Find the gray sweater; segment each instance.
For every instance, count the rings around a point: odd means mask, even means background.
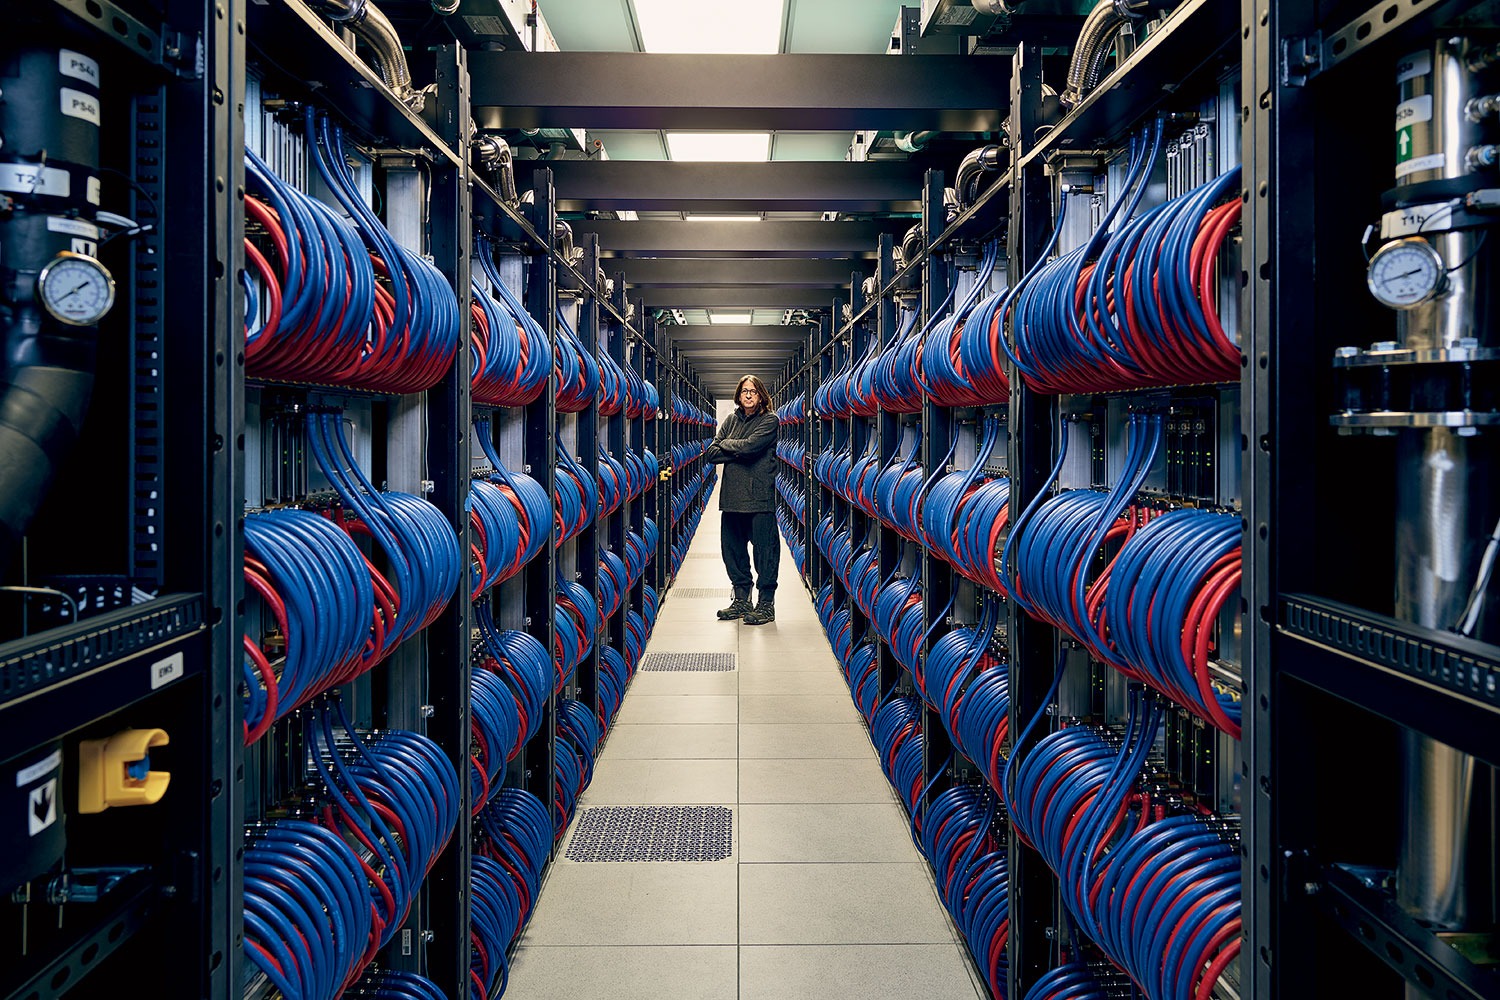
[[[720,510],[728,512],[774,512],[776,463],[775,446],[780,420],[774,412],[765,410],[752,417],[746,417],[737,407],[724,421],[705,455],[709,462],[723,465],[723,483],[720,496]]]

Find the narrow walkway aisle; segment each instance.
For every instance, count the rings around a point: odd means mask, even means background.
[[[646,652],[737,653],[737,669],[729,672],[638,672],[542,892],[538,909],[521,942],[505,1000],[733,1000],[866,1000],[918,996],[928,1000],[972,1000],[982,996],[924,862],[910,841],[905,816],[880,767],[809,597],[783,544],[776,623],[757,627],[717,621],[713,612],[728,603],[729,590],[719,554],[717,497],[708,507]],[[733,810],[733,853],[724,861],[578,862],[565,854],[589,808],[619,805],[721,805]]]

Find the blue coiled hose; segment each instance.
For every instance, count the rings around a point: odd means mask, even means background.
[[[437,618],[454,594],[462,574],[463,561],[455,532],[433,505],[418,497],[394,491],[383,493],[376,491],[354,457],[344,433],[341,413],[313,412],[307,416],[308,442],[316,463],[360,525],[369,532],[384,553],[386,573],[395,593],[395,623],[387,622],[378,658],[382,658],[411,636]]]
[[[507,550],[502,542],[494,546],[498,565],[486,575],[496,577],[486,588],[513,576],[545,548],[550,538],[554,520],[552,502],[546,491],[535,479],[521,472],[511,472],[501,460],[494,445],[489,416],[480,416],[475,419],[475,434],[492,467],[491,482],[499,496],[511,509],[518,539],[513,549]],[[490,538],[487,528],[483,539],[488,545]],[[490,558],[486,552],[485,567],[490,568]],[[507,521],[511,518],[500,511],[501,519]]]
[[[471,752],[470,781],[472,809],[477,813],[500,788],[504,777],[505,765],[519,748],[522,731],[522,721],[518,702],[499,674],[481,667],[473,667],[470,672],[471,728],[474,748]]]
[[[921,727],[922,711],[921,704],[916,698],[892,697],[883,702],[870,721],[870,731],[883,771],[905,804],[915,826],[920,829],[919,808],[923,787],[924,755],[924,735]]]
[[[577,536],[594,520],[599,507],[599,490],[595,475],[587,471],[574,457],[559,436],[556,447],[557,463],[553,481],[555,517],[559,544]]]
[[[458,349],[461,323],[456,295],[436,267],[415,253],[397,244],[361,197],[344,149],[341,129],[333,125],[327,115],[317,115],[312,107],[306,109],[307,136],[319,135],[320,142],[310,144],[312,160],[329,189],[352,218],[367,249],[387,274],[393,312],[384,337],[369,342],[359,363],[356,379],[346,383],[381,391],[418,392],[434,386],[451,365]]]
[[[505,681],[519,712],[521,727],[516,744],[507,750],[506,759],[512,759],[538,732],[550,692],[562,688],[556,677],[553,658],[541,641],[528,633],[515,630],[501,630],[496,627],[488,602],[481,602],[475,606],[475,623],[489,659],[482,664],[485,669],[493,671]]]
[[[489,283],[489,305],[501,310],[509,322],[491,326],[487,362],[483,369],[474,371],[474,401],[485,405],[522,406],[536,400],[545,389],[554,366],[550,339],[544,327],[533,318],[502,279],[494,260],[494,246],[490,238],[482,232],[477,234],[475,255]]]
[[[502,995],[508,982],[509,969],[506,951],[529,919],[540,891],[541,876],[553,845],[552,821],[544,804],[524,789],[509,788],[502,790],[480,815],[481,836],[475,838],[471,880],[471,1000],[485,1000]]]
[[[366,877],[353,850],[333,832],[304,820],[282,819],[269,826],[248,832],[244,860],[244,947],[247,960],[262,972],[288,1000],[331,1000],[361,968],[369,955],[375,917]]]
[[[258,737],[274,722],[334,684],[360,664],[370,635],[375,602],[369,572],[355,543],[328,519],[307,511],[282,508],[245,517],[246,572],[252,581],[268,580],[284,607],[285,660],[279,676],[272,676],[269,688],[258,675],[246,672],[247,699],[246,704],[247,741]]]

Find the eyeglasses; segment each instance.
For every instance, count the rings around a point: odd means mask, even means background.
[[[758,391],[752,388],[741,389],[740,394],[743,395],[758,395]]]

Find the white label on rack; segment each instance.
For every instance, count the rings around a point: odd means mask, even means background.
[[[1397,84],[1410,80],[1430,75],[1432,68],[1432,60],[1431,51],[1425,49],[1414,53],[1400,60],[1397,65]]]
[[[1447,161],[1444,153],[1436,153],[1428,156],[1417,158],[1398,164],[1395,171],[1395,175],[1397,179],[1403,178],[1413,173],[1434,169],[1442,168]]]
[[[1382,239],[1393,239],[1420,233],[1428,229],[1430,224],[1440,227],[1461,203],[1456,200],[1441,203],[1412,206],[1386,213],[1382,217],[1380,234]]]
[[[151,664],[151,688],[156,689],[184,675],[184,655],[180,652]]]
[[[69,88],[61,88],[60,93],[61,110],[63,114],[90,122],[96,126],[100,125],[100,110],[97,98],[80,90]]]
[[[59,55],[59,71],[62,75],[88,82],[97,88],[100,84],[99,65],[97,61],[83,54],[67,49],[61,49]]]
[[[1401,102],[1396,108],[1395,126],[1397,130],[1410,125],[1430,121],[1433,116],[1433,95],[1422,95]]]
[[[100,235],[100,229],[94,224],[81,220],[53,216],[48,218],[47,227],[49,231],[81,237],[97,241]]]
[[[92,176],[87,179],[86,199],[90,204],[99,205],[101,201],[101,180],[96,176]]]
[[[54,751],[42,760],[17,772],[15,783],[17,787],[22,787],[59,768],[62,762],[62,753],[60,749]]]
[[[70,193],[70,175],[61,169],[28,164],[2,164],[0,168],[0,191],[27,194],[38,194],[66,198]]]

